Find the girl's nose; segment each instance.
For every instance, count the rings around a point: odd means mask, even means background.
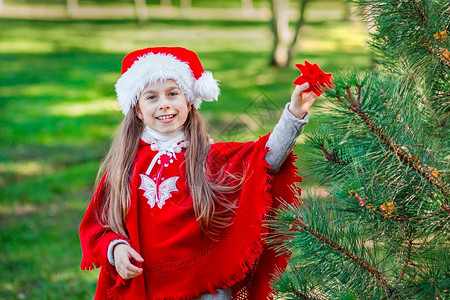
[[[166,97],[163,97],[160,102],[159,109],[161,110],[165,109],[170,108],[170,103]]]

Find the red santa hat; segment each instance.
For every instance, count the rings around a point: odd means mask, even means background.
[[[119,105],[124,115],[126,115],[130,109],[135,107],[138,101],[141,92],[146,85],[155,83],[159,81],[171,79],[175,81],[181,90],[186,96],[188,103],[199,109],[202,100],[209,101],[217,100],[220,92],[218,81],[214,79],[211,72],[204,70],[196,53],[190,50],[179,47],[153,47],[134,51],[126,55],[122,62],[122,75],[116,83],[115,87]]]

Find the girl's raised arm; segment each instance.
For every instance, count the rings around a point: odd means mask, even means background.
[[[291,96],[291,102],[287,104],[283,113],[278,123],[275,127],[266,144],[266,146],[269,150],[265,157],[266,161],[272,169],[271,172],[277,172],[291,151],[298,137],[301,133],[305,124],[309,121],[308,111],[315,101],[318,96],[313,92],[303,92],[309,88],[309,84],[307,82],[301,85],[297,85]]]

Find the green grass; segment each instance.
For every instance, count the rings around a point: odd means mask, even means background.
[[[0,299],[91,299],[95,289],[97,272],[86,272],[78,270],[81,256],[77,234],[78,226],[90,197],[99,161],[104,154],[122,116],[115,101],[114,84],[120,74],[120,63],[123,55],[132,50],[149,46],[176,45],[191,48],[199,54],[205,69],[212,70],[215,77],[221,81],[222,93],[218,103],[203,103],[201,111],[210,124],[210,132],[217,140],[226,137],[225,127],[234,122],[247,124],[243,135],[244,139],[253,139],[271,129],[294,87],[290,84],[300,73],[293,67],[280,70],[268,66],[271,39],[269,24],[264,21],[226,21],[216,18],[207,21],[177,20],[153,18],[146,26],[138,26],[134,20],[89,21],[85,20],[71,21],[28,20],[0,18],[0,227]],[[362,23],[329,17],[338,14],[334,5],[331,9],[316,5],[308,13],[310,22],[303,28],[295,62],[317,62],[325,71],[336,72],[352,68],[367,69],[371,62],[365,45],[366,31]],[[265,122],[250,120],[242,111],[246,107],[254,113],[254,103],[262,100],[272,102],[277,109]],[[315,108],[306,132],[315,129],[314,114],[321,113]],[[301,155],[302,147],[300,138],[296,153]],[[306,178],[305,186],[315,184]]]

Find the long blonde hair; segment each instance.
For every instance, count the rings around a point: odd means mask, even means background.
[[[209,174],[206,162],[210,147],[210,140],[206,128],[206,124],[198,111],[193,106],[188,115],[184,128],[185,138],[189,143],[185,156],[186,175],[193,202],[194,211],[202,231],[214,233],[217,229],[226,227],[230,224],[235,207],[236,201],[230,201],[225,195],[237,191],[243,183],[243,178],[237,178],[229,174],[217,177],[223,179],[219,182],[212,182],[213,174]],[[144,125],[133,109],[127,113],[120,126],[119,131],[112,143],[111,148],[101,163],[95,184],[98,186],[104,173],[106,172],[102,188],[104,192],[101,205],[101,209],[97,218],[102,225],[109,228],[116,233],[129,237],[124,222],[127,214],[131,199],[130,183],[132,175],[133,164],[138,148]],[[237,183],[230,186],[229,181]]]
[[[193,107],[188,116],[184,129],[186,140],[190,141],[185,155],[186,165],[186,174],[191,193],[193,200],[194,211],[202,229],[206,231],[208,228],[210,233],[214,233],[215,230],[226,227],[230,224],[232,217],[232,213],[236,207],[237,199],[229,199],[225,196],[235,192],[241,187],[245,176],[241,178],[235,176],[231,174],[222,174],[226,171],[221,170],[219,174],[211,174],[207,166],[206,161],[210,148],[210,138],[207,132],[205,123],[199,112]],[[211,181],[214,177],[215,181]]]

